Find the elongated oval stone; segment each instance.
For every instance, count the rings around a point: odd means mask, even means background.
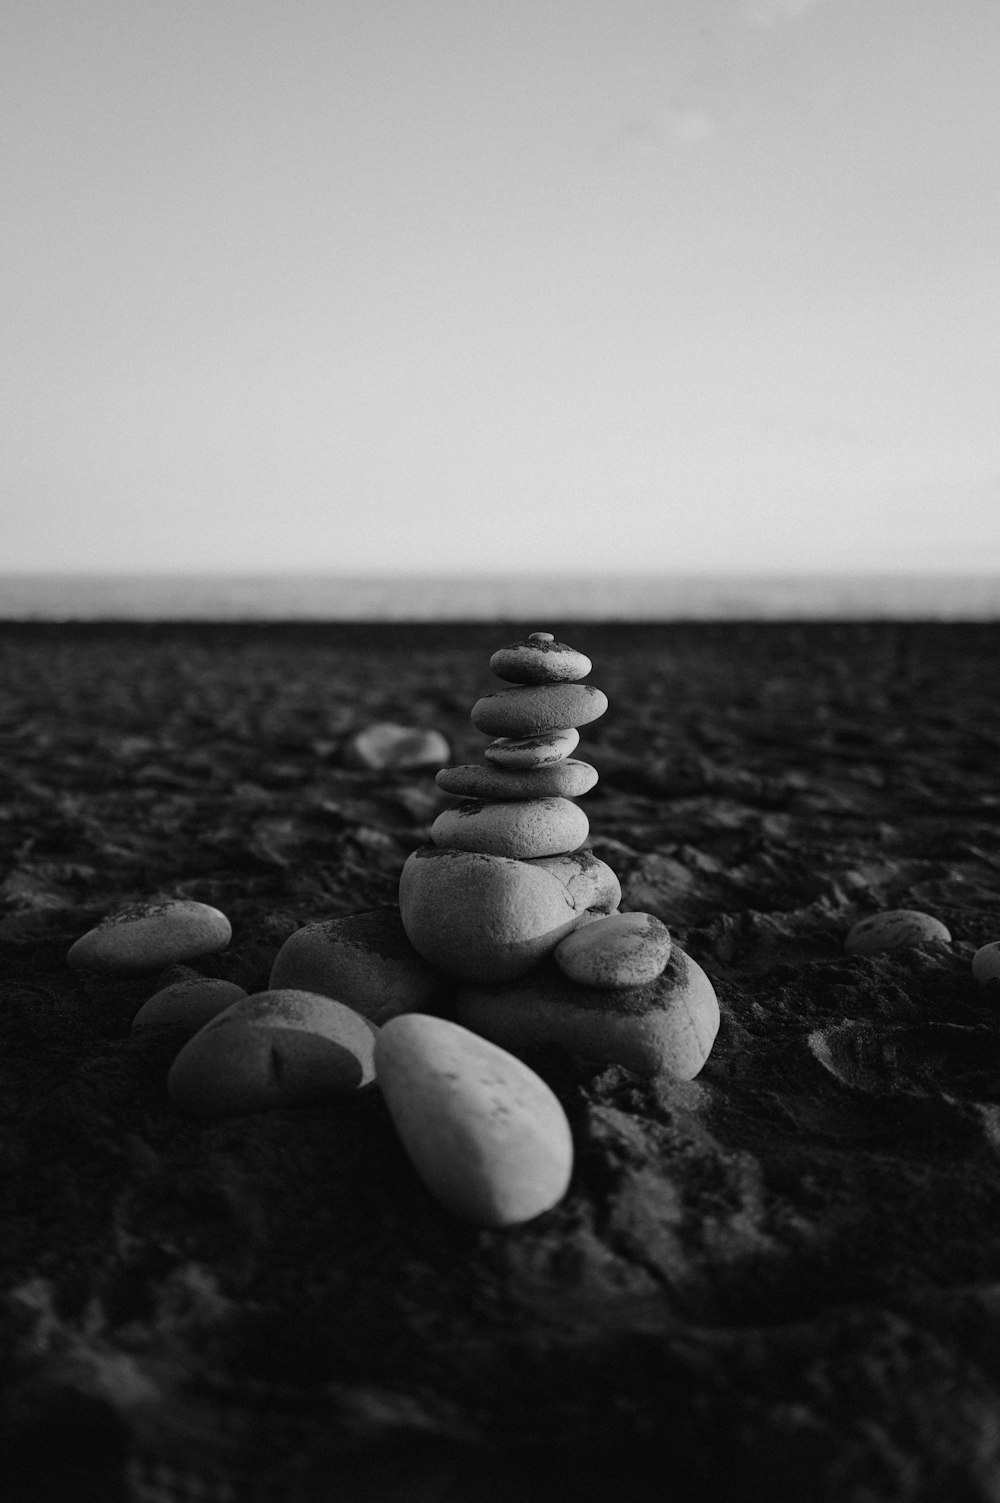
[[[579,727],[595,720],[607,711],[608,701],[604,692],[590,685],[576,683],[555,683],[551,684],[521,686],[497,691],[478,700],[473,707],[470,718],[478,729],[491,735],[518,738],[532,737],[555,730]]]
[[[225,915],[212,906],[193,900],[167,900],[162,902],[134,904],[113,913],[75,942],[67,953],[67,962],[74,967],[98,972],[127,974],[159,969],[224,949],[231,939],[231,925]]]
[[[571,933],[556,946],[552,956],[559,968],[568,979],[585,986],[618,988],[642,986],[654,981],[664,970],[671,954],[671,937],[666,925],[652,914],[629,912],[614,914]]]
[[[497,766],[522,769],[535,769],[558,763],[569,756],[578,746],[580,739],[579,732],[573,727],[526,738],[500,737],[484,749],[487,761]]]
[[[921,911],[902,909],[882,911],[859,921],[850,930],[845,941],[845,949],[848,953],[867,954],[911,948],[929,943],[948,944],[951,940],[950,932],[941,921]]]
[[[378,1025],[403,1012],[436,1010],[442,995],[442,979],[414,948],[406,934],[399,911],[395,907],[352,914],[306,925],[288,937],[275,959],[269,978],[270,989],[294,988],[335,998]]]
[[[548,765],[525,769],[477,764],[468,764],[442,769],[436,776],[437,785],[450,795],[487,800],[534,799],[553,796],[575,798],[587,793],[598,781],[597,770],[588,763],[567,757]]]
[[[540,633],[531,638],[508,645],[494,653],[490,660],[490,668],[500,679],[519,684],[535,684],[578,681],[586,677],[592,670],[591,660],[582,653],[560,642],[545,639]]]
[[[399,904],[403,925],[413,946],[430,964],[451,976],[480,981],[504,981],[529,971],[576,925],[580,916],[565,885],[555,876],[528,863],[482,853],[426,846],[413,851],[404,865],[399,884]]]
[[[464,1028],[440,1018],[413,1014],[390,1021],[382,1030],[375,1046],[376,1079],[404,1148],[428,1190],[454,1216],[482,1227],[508,1227],[533,1219],[556,1205],[568,1188],[573,1162],[572,1136],[563,1108],[550,1088],[520,1060]]]
[[[720,1017],[715,988],[701,967],[674,944],[666,968],[653,982],[634,988],[596,988],[571,982],[551,959],[521,980],[502,986],[462,986],[456,995],[457,1021],[519,1056],[553,1046],[597,1066],[619,1064],[644,1078],[663,1073],[683,1080],[695,1077],[706,1061],[718,1030]],[[598,928],[607,920],[599,919],[587,928]]]
[[[175,982],[159,990],[146,1001],[136,1014],[131,1025],[133,1031],[151,1027],[168,1027],[190,1037],[212,1019],[247,994],[244,989],[235,984],[219,978],[198,976]]]
[[[354,1098],[359,1091],[373,1084],[376,1027],[353,1010],[330,998],[299,990],[279,989],[255,994],[238,1001],[202,1028],[177,1055],[168,1077],[168,1094],[179,1110],[193,1116],[219,1116]]]
[[[519,859],[541,857],[574,850],[586,839],[589,832],[589,819],[577,804],[562,798],[499,802],[467,801],[438,815],[431,827],[431,839],[437,845]]]

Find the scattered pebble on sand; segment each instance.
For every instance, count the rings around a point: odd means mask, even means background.
[[[984,984],[989,981],[1000,980],[1000,941],[992,941],[980,947],[975,953],[972,960],[972,975],[977,982]]]
[[[951,934],[941,921],[922,911],[906,909],[881,911],[855,923],[845,939],[845,950],[849,953],[866,955],[909,948],[929,944],[950,944]]]
[[[72,944],[67,956],[70,965],[81,969],[112,974],[140,973],[159,969],[222,950],[229,944],[232,932],[229,920],[218,909],[194,900],[168,900],[161,902],[133,904],[112,914]]]

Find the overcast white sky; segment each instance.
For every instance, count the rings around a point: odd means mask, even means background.
[[[1000,566],[1000,12],[997,0],[64,0],[5,0],[0,21],[0,402],[0,568],[473,569],[983,568]]]

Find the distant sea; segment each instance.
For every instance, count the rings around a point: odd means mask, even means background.
[[[1000,574],[882,575],[789,574],[581,575],[430,575],[336,576],[325,574],[0,574],[0,620],[77,621],[344,621],[531,620],[542,628],[547,620],[661,621],[700,620],[1000,620]]]

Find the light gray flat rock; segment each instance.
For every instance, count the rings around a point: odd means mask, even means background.
[[[463,986],[458,990],[456,1016],[460,1023],[521,1057],[554,1044],[580,1060],[599,1066],[618,1064],[645,1078],[663,1074],[690,1080],[701,1070],[714,1042],[720,1022],[718,1002],[713,985],[701,967],[674,944],[667,966],[656,980],[636,988],[599,988],[578,985],[567,978],[551,958],[525,977],[504,986]],[[586,934],[608,920],[600,919],[582,931]]]
[[[652,914],[628,912],[615,914],[576,930],[559,943],[553,953],[554,962],[569,980],[582,985],[601,988],[637,987],[652,983],[664,970],[671,954],[671,937],[665,924]]]
[[[918,910],[900,909],[882,911],[859,921],[851,928],[844,942],[847,953],[868,954],[905,949],[927,944],[948,944],[951,940],[950,932],[942,922],[930,915]]]
[[[248,995],[244,989],[235,984],[219,978],[198,976],[171,983],[148,998],[136,1014],[131,1025],[133,1031],[151,1027],[168,1027],[189,1037],[236,1001]]]
[[[131,905],[113,913],[75,942],[67,953],[67,963],[76,968],[111,974],[132,974],[156,970],[224,949],[231,939],[231,925],[225,915],[212,906],[193,900],[166,900]]]
[[[553,683],[522,686],[500,690],[479,699],[472,708],[471,718],[476,728],[490,735],[517,738],[527,738],[566,728],[576,728],[592,722],[604,714],[608,707],[607,696],[599,689],[582,683]]]
[[[579,731],[574,728],[568,728],[530,737],[520,738],[500,737],[485,748],[485,756],[488,762],[500,767],[522,769],[536,769],[556,764],[569,757],[579,744],[580,738]]]
[[[406,726],[390,722],[376,722],[360,730],[350,737],[343,748],[343,761],[350,766],[374,770],[419,767],[440,767],[450,760],[451,750],[447,739],[438,730]]]
[[[555,682],[574,682],[585,678],[592,670],[591,660],[582,653],[560,642],[544,639],[540,633],[527,639],[508,645],[494,653],[490,660],[491,669],[500,679],[519,684],[539,684]]]
[[[466,764],[443,769],[436,774],[436,782],[442,790],[454,796],[490,800],[532,799],[554,796],[572,799],[583,795],[595,786],[598,780],[597,770],[586,762],[566,757],[552,763],[526,769],[480,764]]]
[[[438,815],[431,827],[431,838],[435,845],[520,859],[543,857],[574,850],[586,839],[589,832],[589,820],[581,808],[570,800],[554,797],[544,799],[495,802],[467,801]]]

